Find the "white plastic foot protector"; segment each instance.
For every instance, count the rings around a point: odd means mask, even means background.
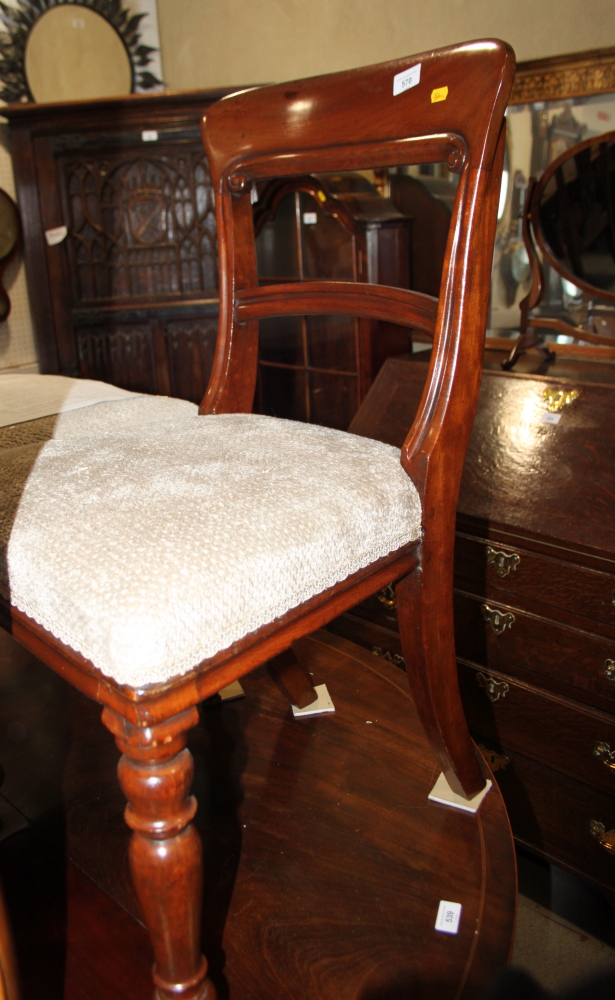
[[[462,797],[452,790],[446,779],[444,773],[441,773],[428,797],[430,801],[436,802],[440,804],[472,813],[476,813],[490,789],[492,785],[492,780],[487,780],[485,787],[475,796],[469,800]]]
[[[295,704],[292,705],[293,714],[295,718],[319,714],[334,712],[335,708],[332,702],[325,683],[320,685],[316,685],[314,689],[318,695],[317,700],[303,709],[298,708]]]
[[[239,699],[245,697],[245,693],[243,688],[238,680],[236,680],[219,691],[220,699],[225,702]]]

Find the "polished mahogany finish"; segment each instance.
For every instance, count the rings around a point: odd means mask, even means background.
[[[507,958],[514,927],[515,881],[513,841],[500,793],[492,791],[476,816],[455,812],[426,801],[436,765],[401,672],[361,648],[321,632],[297,644],[298,654],[309,662],[317,684],[326,682],[336,708],[335,714],[296,720],[264,667],[244,678],[245,699],[203,704],[188,744],[195,763],[194,789],[201,803],[194,822],[203,836],[206,904],[203,945],[219,995],[239,1000],[295,1000],[355,1000],[359,996],[386,996],[404,986],[431,998],[456,996],[477,1000]],[[10,801],[25,812],[32,826],[0,843],[0,869],[6,882],[27,1000],[138,1000],[147,996],[152,954],[128,871],[129,832],[121,818],[125,803],[115,777],[119,751],[99,720],[99,707],[52,673],[9,636],[0,632],[0,733],[25,732],[21,743],[6,737],[2,743]],[[462,902],[460,933],[450,937],[434,930],[439,899]],[[43,754],[46,783],[38,782]]]
[[[120,687],[22,613],[8,608],[13,634],[51,666],[106,706],[104,717],[124,751],[119,777],[129,799],[126,817],[133,830],[131,864],[135,886],[157,956],[155,977],[158,999],[207,1000],[216,994],[195,943],[198,937],[197,894],[186,890],[201,883],[201,861],[190,823],[193,806],[188,795],[189,759],[183,751],[184,734],[194,721],[196,704],[388,584],[400,579],[400,631],[416,705],[440,765],[452,787],[467,799],[485,787],[485,772],[469,735],[457,684],[452,609],[453,549],[457,493],[478,393],[496,216],[504,149],[504,113],[514,73],[514,53],[502,42],[485,40],[367,68],[236,94],[209,109],[202,131],[215,195],[220,259],[220,325],[212,378],[200,410],[204,413],[251,412],[257,379],[258,323],[250,311],[265,303],[264,315],[291,315],[309,312],[288,285],[258,288],[251,199],[252,184],[263,178],[440,160],[460,174],[435,321],[433,355],[417,416],[403,444],[400,463],[417,487],[424,515],[423,538],[392,553],[241,640],[173,682],[136,689]],[[417,292],[393,288],[386,318],[403,325],[431,312],[434,300]],[[357,284],[356,311],[362,317],[386,296],[385,287]],[[420,85],[394,97],[394,76],[421,62]],[[311,298],[314,311],[327,311],[336,294],[336,282],[329,282]]]
[[[198,996],[199,1000],[216,1000],[216,991],[207,975],[207,962],[200,950],[200,928],[202,849],[200,838],[192,823],[197,807],[196,799],[190,795],[194,769],[192,756],[186,746],[188,732],[199,721],[196,706],[145,730],[127,722],[107,707],[103,712],[103,721],[114,735],[122,756],[118,765],[119,783],[128,801],[125,813],[126,824],[134,831],[129,848],[132,876],[156,957],[154,980],[157,988],[155,1000],[170,1000],[179,995],[183,997]]]
[[[615,510],[613,506],[615,458],[611,427],[615,419],[615,366],[557,361],[564,377],[502,373],[499,353],[483,373],[479,402],[460,487],[455,555],[455,634],[463,702],[474,739],[508,757],[511,764],[497,772],[517,839],[537,852],[599,882],[607,890],[615,889],[615,861],[592,831],[592,820],[614,829],[612,795],[615,783],[615,647]],[[400,444],[419,405],[427,370],[425,361],[389,359],[350,428],[355,432]],[[388,604],[374,596],[329,626],[338,633],[402,663],[402,645],[393,595],[382,594]],[[525,354],[522,365],[540,367],[538,359]],[[593,366],[593,382],[581,380]]]
[[[290,648],[269,660],[268,669],[271,677],[291,704],[303,709],[314,703],[318,697],[309,675],[301,665],[294,650]]]

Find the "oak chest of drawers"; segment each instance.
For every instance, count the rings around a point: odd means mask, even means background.
[[[615,889],[615,385],[484,371],[478,410],[466,461],[459,499],[455,571],[455,623],[460,685],[470,728],[492,766],[505,798],[516,839],[533,850],[601,884],[606,889]],[[400,446],[419,402],[427,367],[424,362],[403,359],[388,360],[351,426],[352,431]],[[402,665],[393,590],[389,588],[334,622],[330,628]]]

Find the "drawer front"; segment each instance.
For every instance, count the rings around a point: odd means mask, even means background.
[[[469,727],[473,734],[507,747],[537,762],[615,796],[615,717],[579,706],[565,699],[547,695],[528,685],[516,683],[507,675],[484,672],[468,664],[459,662],[460,689]]]
[[[508,603],[515,603],[512,597],[520,598],[525,602],[536,601],[553,606],[559,613],[570,612],[607,624],[615,625],[615,575],[589,569],[561,559],[537,554],[524,549],[499,545],[457,533],[455,550],[455,584],[461,589]]]
[[[555,861],[569,865],[585,876],[594,879],[609,889],[615,889],[615,854],[607,850],[592,832],[593,824],[602,824],[606,835],[615,829],[615,798],[600,793],[511,752],[504,750],[510,762],[495,774],[505,802],[515,838],[544,852]]]
[[[349,613],[345,613],[328,624],[327,630],[343,637],[373,652],[378,651],[376,655],[384,656],[387,660],[404,669],[400,637],[399,633],[375,624],[370,621]]]
[[[526,669],[570,686],[611,700],[615,700],[615,643],[593,633],[570,627],[520,611],[515,607],[457,592],[455,596],[455,631],[458,656],[489,668],[504,670],[506,663]]]
[[[491,669],[505,669],[506,662],[611,701],[615,700],[615,642],[594,633],[571,627],[521,611],[512,606],[457,591],[455,595],[455,632],[458,656]],[[343,634],[362,645],[370,644],[359,635],[370,632],[369,625],[386,630],[388,647],[400,652],[396,606],[383,603],[380,596],[392,601],[391,592],[373,596],[354,608],[351,615],[356,635]],[[514,621],[504,618],[510,614]]]

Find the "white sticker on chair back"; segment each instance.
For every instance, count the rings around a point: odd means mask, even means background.
[[[393,95],[396,96],[418,85],[420,81],[421,65],[420,63],[395,75],[393,81]]]

